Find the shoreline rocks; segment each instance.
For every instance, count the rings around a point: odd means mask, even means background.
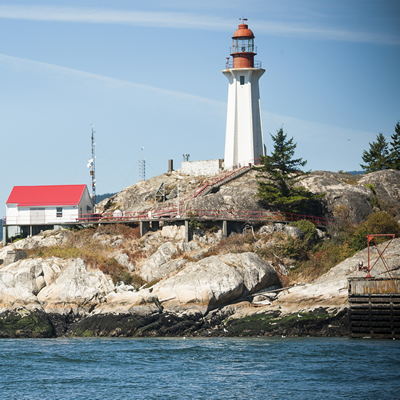
[[[348,335],[347,277],[364,275],[356,270],[359,261],[367,262],[366,249],[339,264],[313,282],[280,290],[279,276],[287,275],[290,262],[282,259],[265,262],[255,253],[237,253],[234,246],[227,250],[228,254],[218,254],[222,237],[220,226],[205,226],[194,230],[193,240],[188,243],[182,242],[182,228],[165,225],[159,232],[149,232],[141,239],[127,238],[104,228],[93,234],[92,241],[100,244],[107,260],[113,259],[129,276],[139,278],[130,285],[115,284],[102,272],[87,266],[82,259],[40,258],[43,247],[62,246],[74,238],[71,231],[44,232],[0,249],[0,259],[7,261],[0,265],[0,337],[137,336],[266,336],[274,335],[311,336]],[[398,205],[400,197],[400,171],[387,170],[356,177],[344,174],[316,171],[304,177],[303,184],[316,193],[326,192],[324,212],[331,214],[335,206],[342,204],[347,206],[354,221],[359,222],[371,212],[377,198],[388,204]],[[250,171],[246,175],[219,187],[216,191],[195,199],[188,206],[206,209],[262,209],[254,195],[257,189],[256,171]],[[164,180],[170,194],[179,177],[176,172],[133,186],[105,201],[103,207],[111,210],[118,205],[122,211],[147,210],[153,206],[154,188]],[[275,237],[266,241],[265,237],[277,234],[300,240],[304,233],[297,227],[280,224],[263,226],[259,232],[262,238],[254,246],[265,251],[279,244]],[[391,269],[397,268],[400,257],[400,239],[395,239],[386,254]],[[186,195],[203,184],[201,178],[188,182]],[[317,230],[314,241],[323,240],[325,236],[323,232]],[[378,265],[374,271],[378,276],[384,272]],[[134,289],[144,284],[141,280],[148,281],[138,292]],[[37,256],[25,257],[36,250]],[[235,231],[240,233],[244,230],[242,226]],[[6,258],[9,250],[15,253]]]

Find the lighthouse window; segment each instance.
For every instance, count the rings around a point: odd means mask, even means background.
[[[245,77],[244,76],[240,76],[240,85],[244,85],[245,81]]]

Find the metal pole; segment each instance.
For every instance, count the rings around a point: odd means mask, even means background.
[[[178,195],[178,204],[177,211],[178,209],[177,214],[177,218],[180,218],[180,201],[179,186],[179,170],[177,171],[178,173],[178,183],[177,187]]]
[[[96,201],[96,188],[95,167],[95,151],[94,132],[95,134],[94,128],[94,124],[91,124],[92,129],[91,142],[91,155],[92,163],[91,167],[92,187],[92,192],[93,210],[95,213]]]

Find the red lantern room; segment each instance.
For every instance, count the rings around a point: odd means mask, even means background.
[[[254,68],[254,57],[256,54],[254,44],[254,39],[255,37],[252,31],[248,29],[248,25],[243,22],[248,20],[244,18],[238,28],[232,37],[233,43],[231,56],[233,57],[233,68]]]

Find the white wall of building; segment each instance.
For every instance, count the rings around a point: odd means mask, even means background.
[[[250,68],[241,68],[224,70],[223,73],[229,80],[227,116],[225,150],[225,169],[228,169],[239,164],[245,165],[249,163],[253,163],[255,159],[258,159],[260,154],[264,156],[264,144],[262,126],[260,102],[259,85],[258,81],[265,71],[264,69]],[[241,84],[241,77],[243,77],[243,84]]]
[[[94,212],[92,202],[91,197],[87,188],[88,187],[86,187],[80,201],[78,206],[79,208],[79,213],[85,215],[85,214],[89,214]]]
[[[194,161],[186,161],[182,162],[180,172],[182,175],[205,176],[212,176],[220,173],[223,167],[223,160],[219,159],[214,160]]]

